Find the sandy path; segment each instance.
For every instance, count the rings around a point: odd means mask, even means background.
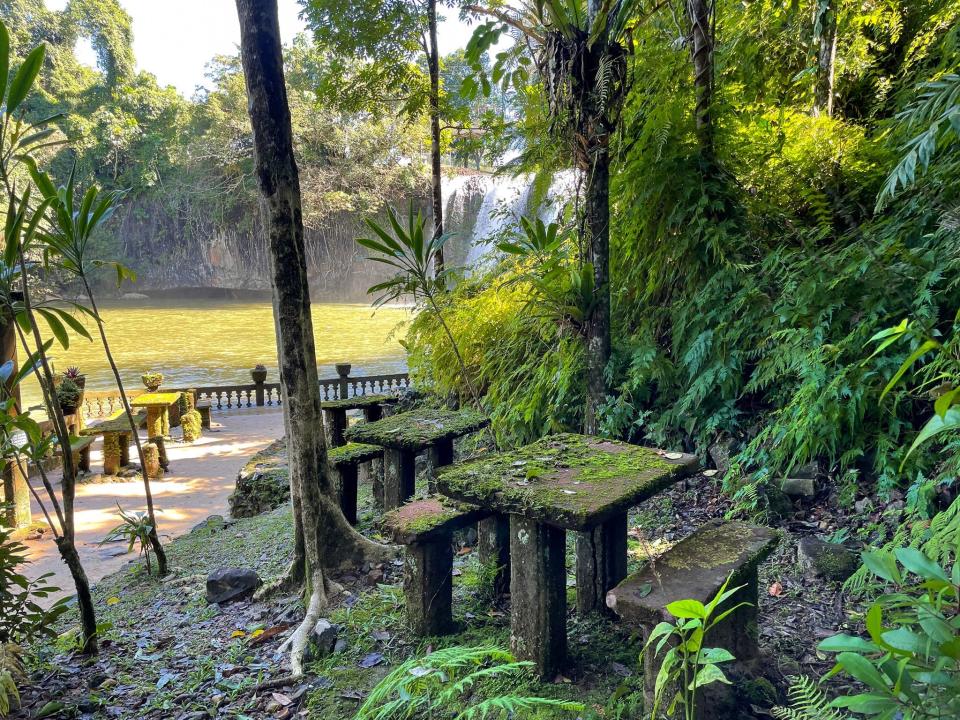
[[[171,468],[162,480],[151,483],[162,542],[186,533],[211,514],[229,515],[228,497],[234,489],[237,473],[249,457],[283,434],[282,414],[277,410],[249,410],[213,414],[214,428],[204,432],[203,438],[192,445],[169,442],[167,448]],[[123,552],[127,547],[120,543],[111,543],[101,547],[97,544],[118,523],[117,502],[127,511],[145,510],[142,482],[90,483],[78,485],[75,512],[78,550],[91,584],[115,571],[134,557]],[[72,580],[56,549],[51,533],[47,530],[38,540],[27,540],[30,564],[26,566],[26,575],[32,579],[48,572],[54,573],[51,582],[68,594],[74,593]],[[92,467],[94,473],[102,469],[101,441],[93,446]],[[43,521],[43,514],[34,500],[33,517],[35,522]],[[135,462],[135,448],[131,448],[131,459]],[[179,429],[174,429],[173,434],[179,437]]]

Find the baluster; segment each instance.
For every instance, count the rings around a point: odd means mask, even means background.
[[[216,391],[217,403],[217,407],[220,411],[223,407],[223,395],[222,391]]]

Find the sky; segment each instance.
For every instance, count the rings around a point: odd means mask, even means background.
[[[161,85],[173,85],[185,96],[192,96],[197,86],[210,86],[204,74],[206,65],[215,55],[236,53],[239,42],[239,27],[234,0],[118,0],[133,19],[134,49],[138,68],[154,74]],[[472,30],[456,16],[456,11],[452,11],[439,29],[438,35],[441,55],[466,46]],[[295,0],[278,0],[280,28],[283,41],[288,42],[299,32],[305,30],[305,23],[299,18],[300,6]],[[94,66],[95,60],[88,43],[81,43],[77,49],[78,58]],[[46,0],[47,7],[61,9],[68,0]]]

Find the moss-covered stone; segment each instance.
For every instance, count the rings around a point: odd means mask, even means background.
[[[137,407],[168,407],[173,404],[178,403],[182,394],[181,392],[157,392],[153,393],[146,393],[134,398],[130,405]]]
[[[235,490],[229,498],[230,511],[234,518],[249,517],[275,509],[289,501],[289,477],[288,462],[285,439],[279,439],[252,457],[238,474]]]
[[[321,407],[325,410],[345,410],[362,409],[385,404],[395,402],[396,398],[390,395],[382,394],[366,395],[356,396],[338,400],[323,402]]]
[[[190,410],[181,416],[182,437],[185,442],[193,442],[199,439],[202,435],[201,428],[202,420],[199,412],[195,410]]]
[[[360,443],[349,443],[342,446],[330,449],[328,452],[328,462],[335,467],[339,468],[342,466],[363,463],[381,457],[383,453],[383,448],[379,446]]]
[[[99,423],[80,430],[79,433],[82,436],[94,436],[107,433],[130,432],[130,422],[125,412],[121,412]],[[145,422],[147,414],[145,410],[135,411],[133,415],[135,426],[139,427]]]
[[[484,428],[489,422],[488,418],[476,411],[468,409],[456,411],[433,409],[421,409],[395,415],[374,422],[357,424],[346,431],[346,439],[350,441],[373,444],[395,449],[418,452],[440,441],[457,438]]]
[[[476,522],[489,514],[477,507],[436,496],[411,502],[385,514],[382,521],[384,532],[396,542],[406,544],[422,541],[439,535],[452,533],[453,531]]]
[[[656,450],[598,438],[572,434],[562,434],[549,437],[513,452],[503,453],[445,469],[438,474],[438,489],[445,494],[508,514],[515,513],[557,526],[577,530],[587,529],[655,494],[665,487],[693,472],[697,466],[697,459],[692,455],[662,453]]]

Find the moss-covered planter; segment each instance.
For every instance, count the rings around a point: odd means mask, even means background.
[[[201,437],[201,430],[202,420],[199,412],[195,410],[190,410],[181,416],[182,437],[185,442],[193,442],[197,440]]]
[[[289,479],[288,460],[285,439],[279,439],[252,457],[238,474],[235,490],[229,498],[230,511],[233,518],[250,517],[272,510],[289,502]]]

